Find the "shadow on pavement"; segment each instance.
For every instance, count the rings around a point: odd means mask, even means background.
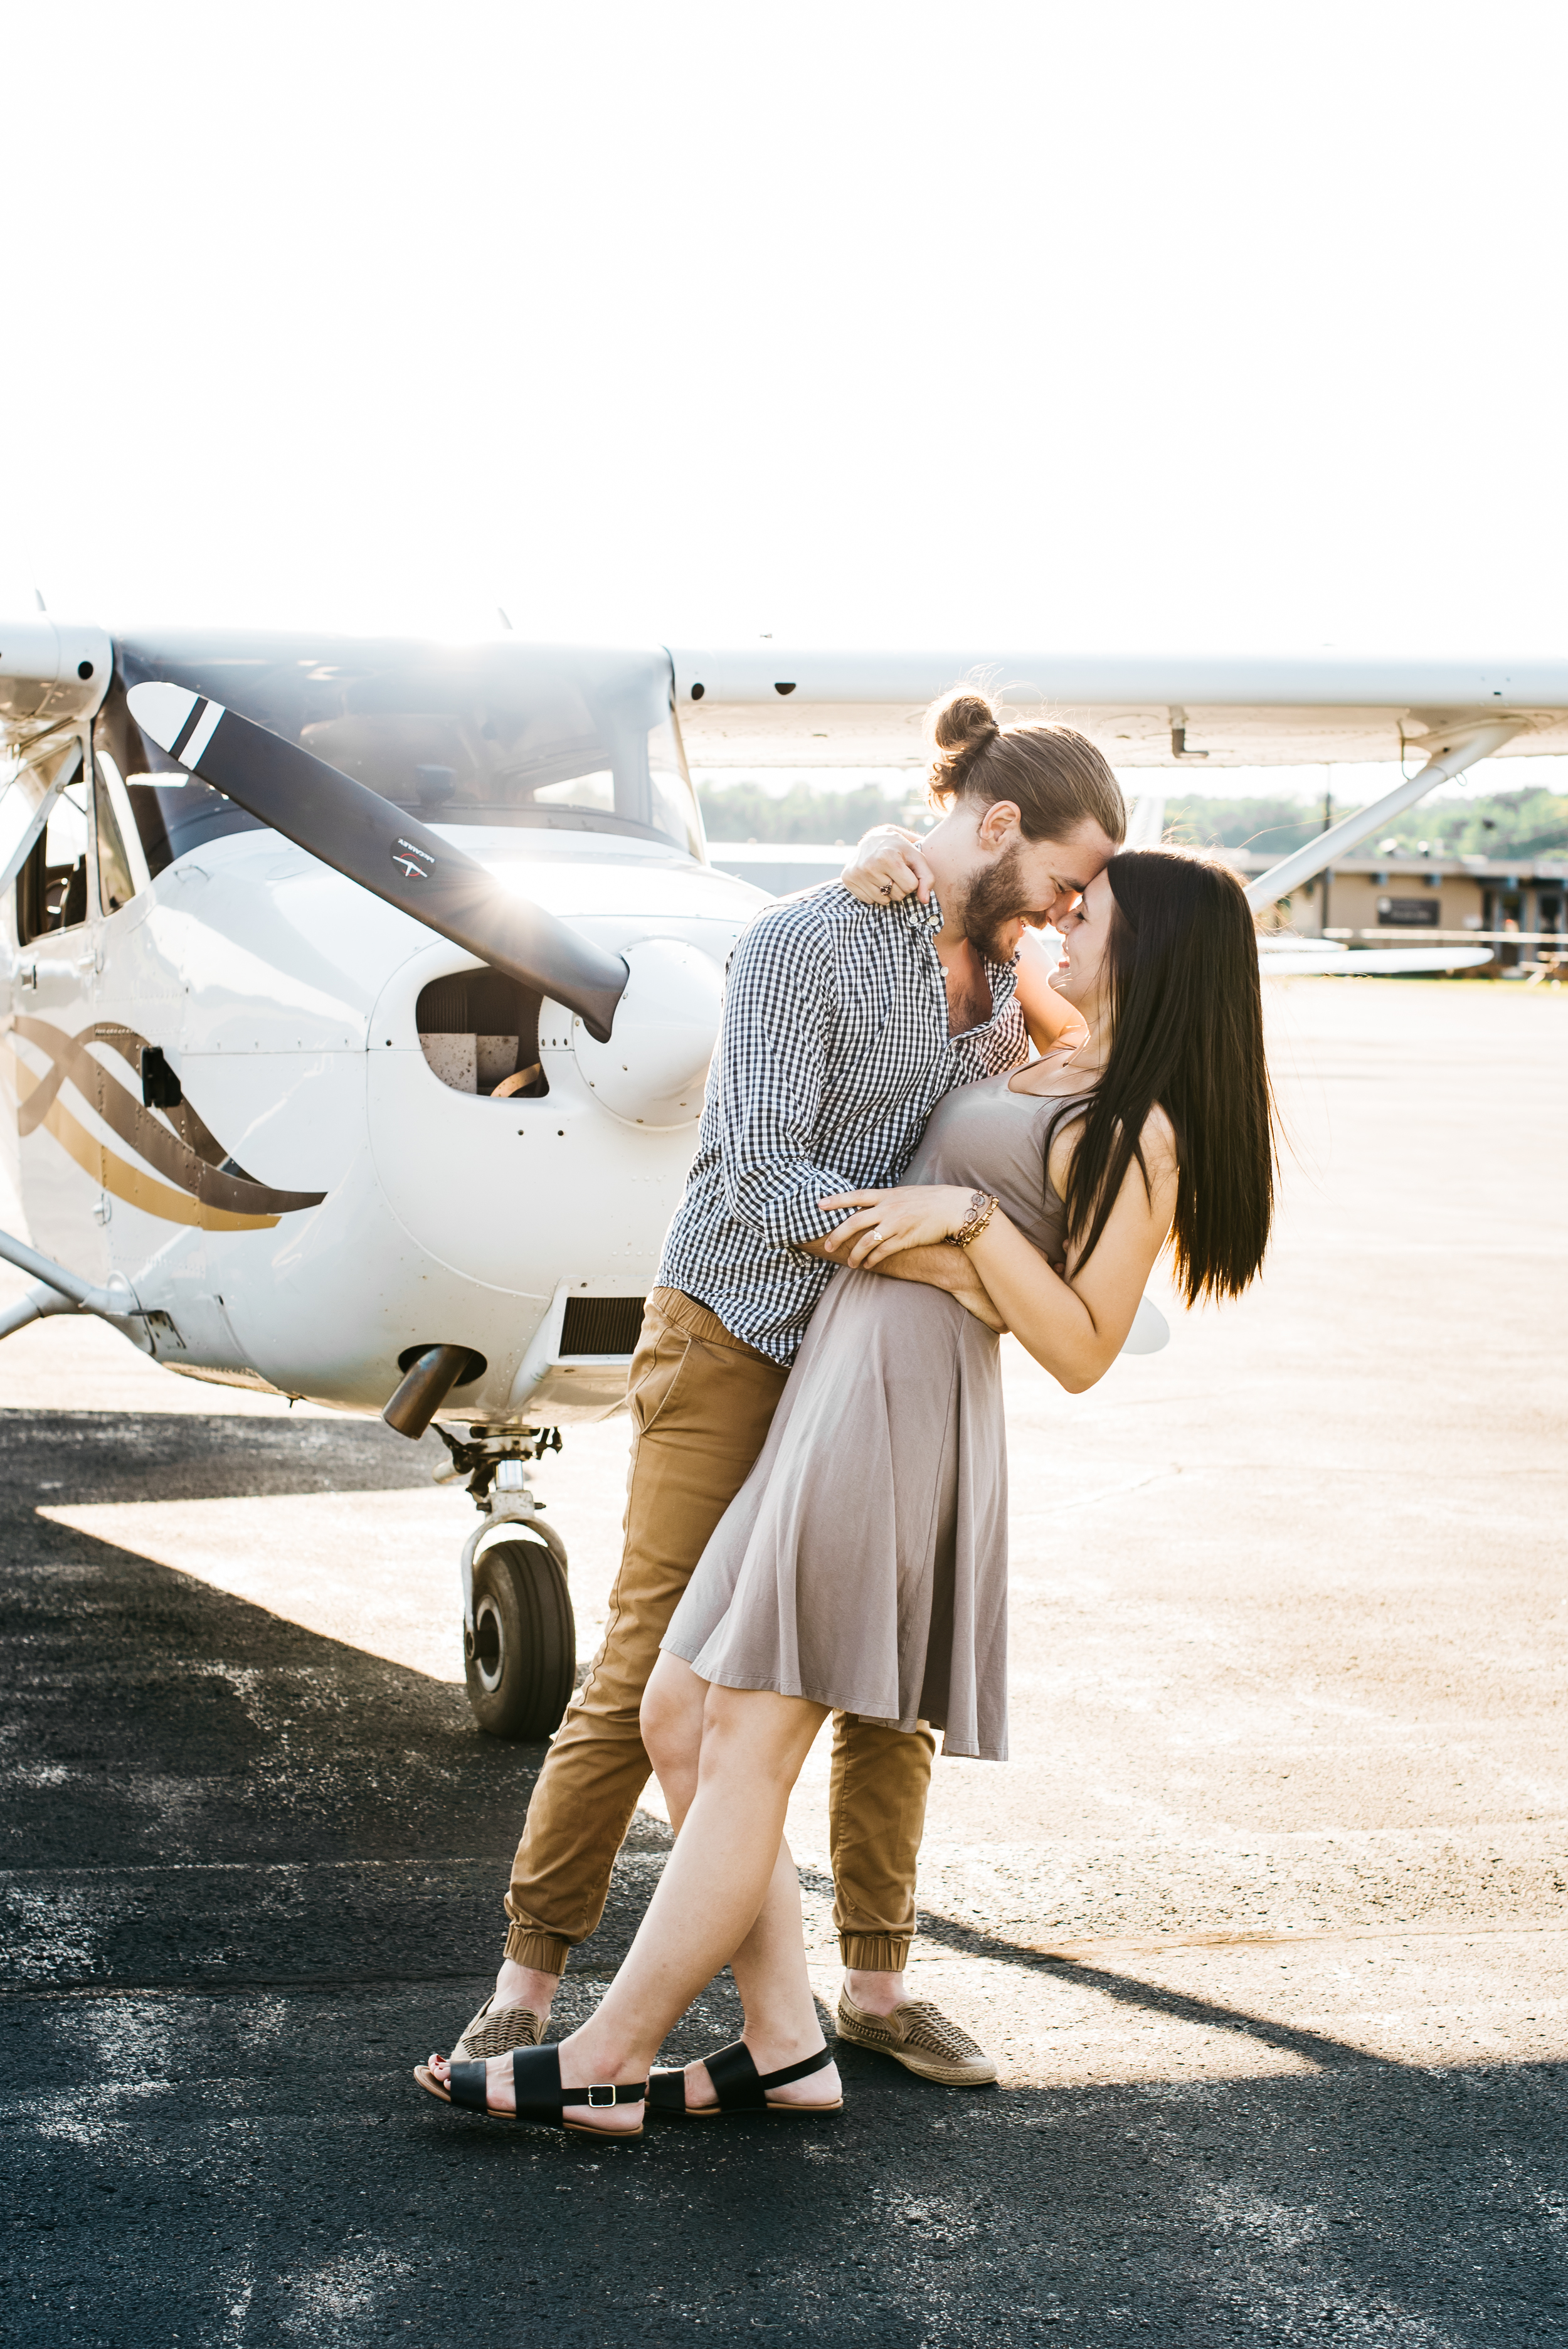
[[[427,1487],[443,1455],[438,1438],[429,1434],[414,1444],[376,1421],[344,1418],[46,1412],[0,1411],[0,1491],[12,1507],[63,1498],[74,1504],[225,1497],[255,1495]]]
[[[1091,1963],[1053,1956],[923,1911],[920,1929],[923,1938],[970,1953],[1037,1971],[1049,1978],[1069,1981],[1119,2002],[1203,2027],[1231,2030],[1325,2068],[1345,2064],[1386,2068],[1384,2061],[1346,2042],[1157,1985]]]

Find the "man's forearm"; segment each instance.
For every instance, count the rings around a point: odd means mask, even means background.
[[[879,1276],[916,1281],[944,1289],[995,1330],[1006,1329],[965,1250],[939,1243],[898,1252],[870,1269]],[[830,1263],[838,1261],[820,1240],[805,1244],[803,1251]]]
[[[913,1280],[944,1289],[995,1329],[1005,1327],[965,1249],[939,1243],[897,1252],[872,1269],[886,1277]]]

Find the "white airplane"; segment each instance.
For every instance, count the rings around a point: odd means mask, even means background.
[[[763,895],[710,868],[686,765],[920,762],[919,712],[956,677],[986,669],[1020,712],[1044,704],[1093,733],[1119,766],[1427,756],[1420,773],[1253,883],[1249,897],[1265,905],[1477,758],[1568,749],[1568,666],[1059,660],[1045,657],[588,649],[185,631],[107,633],[36,615],[0,627],[0,892],[7,996],[0,1062],[15,1110],[0,1123],[28,1240],[0,1234],[0,1255],[34,1278],[0,1338],[53,1312],[98,1313],[170,1371],[374,1413],[413,1438],[434,1423],[481,1513],[461,1558],[467,1687],[478,1721],[500,1735],[543,1736],[560,1719],[575,1671],[564,1547],[531,1488],[530,1469],[566,1427],[620,1409],[642,1308],[692,1151],[729,947]],[[1147,1319],[1135,1350],[1164,1342]]]

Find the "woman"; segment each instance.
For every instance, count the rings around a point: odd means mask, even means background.
[[[643,1728],[678,1839],[625,1962],[592,2020],[562,2043],[481,2064],[420,2067],[421,2084],[464,2105],[608,2136],[641,2133],[644,2104],[707,2117],[736,2110],[822,2111],[842,2101],[806,1976],[797,1875],[781,1835],[789,1791],[820,1725],[834,1707],[912,1728],[923,1718],[944,1729],[946,1751],[999,1760],[1006,1755],[1006,1459],[997,1339],[988,1322],[1006,1327],[1072,1392],[1102,1377],[1126,1338],[1150,1270],[1168,1239],[1188,1301],[1239,1294],[1261,1266],[1272,1216],[1274,1149],[1253,926],[1235,875],[1197,856],[1158,850],[1114,857],[1071,918],[1057,991],[1088,1022],[1088,1043],[950,1094],[933,1114],[904,1185],[823,1202],[848,1212],[826,1246],[848,1268],[819,1306],[758,1464],[719,1526],[673,1619],[643,1704]],[[649,2076],[651,2060],[673,2023],[727,1960],[746,2008],[744,2041],[704,2062]],[[939,1288],[872,1279],[908,1251],[944,1239],[965,1247],[994,1310],[984,1319]]]

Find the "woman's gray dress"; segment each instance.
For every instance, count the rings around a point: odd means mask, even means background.
[[[799,1696],[908,1731],[923,1719],[944,1730],[945,1753],[998,1760],[1006,1758],[1006,1457],[998,1337],[943,1290],[848,1269],[836,1274],[810,1322],[759,1458],[707,1545],[662,1643],[709,1682]],[[1064,1206],[1048,1185],[1045,1165],[1052,1130],[1087,1099],[1015,1094],[1006,1075],[955,1089],[933,1112],[904,1183],[962,1185],[995,1193],[1005,1212],[1055,1266],[1062,1262]]]

